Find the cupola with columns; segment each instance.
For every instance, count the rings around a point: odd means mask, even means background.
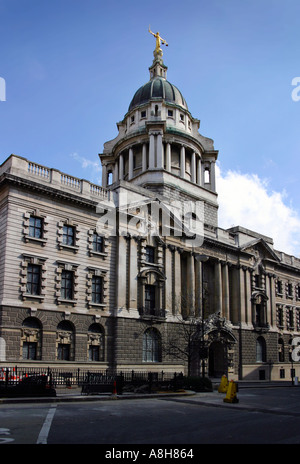
[[[176,197],[180,190],[186,199],[203,200],[209,212],[205,221],[210,225],[217,226],[217,198],[215,180],[215,164],[218,154],[214,147],[213,140],[205,137],[199,133],[200,121],[192,116],[185,100],[178,88],[167,80],[167,67],[163,62],[160,44],[167,44],[158,33],[154,34],[149,30],[156,39],[156,45],[153,62],[149,68],[150,80],[136,91],[131,101],[127,112],[121,122],[117,123],[119,133],[115,139],[105,143],[103,153],[99,155],[102,165],[102,186],[106,188],[113,188],[119,183],[129,182],[136,186],[149,189],[163,195],[168,191],[169,196],[171,191],[176,189]]]

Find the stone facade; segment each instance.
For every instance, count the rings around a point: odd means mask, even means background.
[[[224,230],[218,227],[218,207],[214,167],[218,155],[212,141],[199,133],[199,121],[192,116],[180,92],[166,80],[167,69],[160,56],[155,56],[150,71],[150,81],[136,93],[123,120],[118,125],[119,135],[106,144],[100,157],[103,173],[102,187],[14,155],[10,156],[0,167],[0,296],[0,359],[2,367],[14,365],[87,367],[91,369],[143,370],[200,373],[215,377],[226,374],[235,379],[263,380],[285,378],[300,374],[300,369],[292,356],[293,342],[300,334],[300,260],[274,249],[272,239],[241,227]]]

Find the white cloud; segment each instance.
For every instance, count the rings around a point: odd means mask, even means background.
[[[100,162],[94,161],[78,155],[76,152],[75,152],[70,155],[74,160],[78,161],[83,169],[89,169],[90,171],[90,175],[86,176],[89,177],[90,181],[94,183],[100,183],[101,179],[101,174],[102,170]]]
[[[268,191],[268,184],[267,180],[260,179],[256,174],[244,174],[230,170],[224,174],[218,165],[216,170],[219,207],[219,227],[226,228],[239,225],[272,238],[274,241],[274,248],[292,255],[300,256],[300,218],[296,211],[290,206],[285,203],[287,200],[285,192]]]

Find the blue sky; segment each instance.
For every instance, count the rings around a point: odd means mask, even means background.
[[[212,138],[219,153],[218,170],[220,213],[220,226],[242,225],[274,237],[276,248],[300,256],[300,204],[298,191],[300,140],[300,101],[292,100],[292,79],[300,75],[299,45],[300,37],[300,2],[296,0],[184,0],[163,1],[109,0],[0,0],[0,76],[6,82],[6,101],[0,101],[0,159],[2,163],[11,153],[97,183],[100,177],[98,154],[102,152],[103,144],[117,135],[116,123],[122,119],[136,90],[149,79],[148,68],[153,60],[154,39],[148,32],[148,25],[168,41],[169,47],[163,47],[165,63],[168,67],[168,79],[182,91],[193,116],[201,120],[200,131],[203,135]]]

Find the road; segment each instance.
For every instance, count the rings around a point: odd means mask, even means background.
[[[121,400],[122,399],[50,403],[0,404],[0,444],[101,444],[102,453],[116,451],[124,444],[127,449],[144,449],[142,445],[149,445],[148,449],[152,450],[152,445],[157,445],[161,450],[165,447],[189,449],[194,445],[213,444],[300,444],[300,386],[290,388],[278,388],[242,389],[238,392],[239,404],[227,404],[223,402],[223,395],[216,392],[209,394],[200,393],[193,396]],[[129,459],[135,462],[134,456]]]

